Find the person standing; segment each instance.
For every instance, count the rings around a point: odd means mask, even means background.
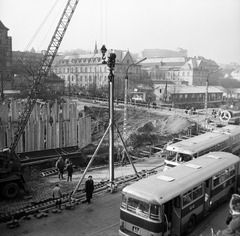
[[[56,184],[55,188],[53,190],[53,198],[54,198],[56,202],[55,201],[56,205],[56,208],[60,208],[58,209],[61,210],[61,202],[62,204],[61,200],[62,194],[61,190],[59,186],[59,184]]]
[[[232,219],[230,219],[228,223],[228,227],[220,232],[222,233],[221,236],[240,236],[240,195],[236,194],[233,194],[229,204],[230,208],[231,216],[232,214]]]
[[[86,195],[87,203],[90,204],[91,202],[92,195],[94,188],[94,181],[92,180],[92,176],[90,176],[92,175],[88,176],[88,180],[85,182],[85,187]]]
[[[71,181],[72,183],[72,177],[73,169],[72,162],[70,161],[68,161],[66,168],[66,169],[68,173],[67,181]]]
[[[62,156],[61,155],[56,163],[56,167],[58,170],[58,174],[59,180],[64,179],[64,176],[63,178],[64,171],[65,163]]]

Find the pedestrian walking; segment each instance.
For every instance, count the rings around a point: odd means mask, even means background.
[[[61,155],[56,163],[56,167],[58,170],[58,174],[59,180],[64,179],[64,176],[63,178],[64,171],[65,163],[62,156]]]
[[[68,174],[67,181],[71,181],[72,183],[72,177],[73,169],[72,162],[70,161],[68,161],[66,167],[67,172]]]
[[[228,221],[228,225],[226,229],[222,230],[222,231],[220,235],[225,236],[240,236],[240,195],[236,194],[233,194],[229,204],[230,210],[231,216],[232,214],[232,219],[231,219]]]
[[[61,200],[62,194],[61,190],[59,186],[59,184],[56,184],[55,188],[53,190],[53,197],[55,201],[56,205],[56,208],[60,208],[58,209],[61,210],[61,205],[62,201]]]
[[[86,195],[87,203],[90,204],[91,202],[92,195],[94,188],[94,182],[91,175],[87,177],[89,178],[88,179],[85,183],[85,187]]]

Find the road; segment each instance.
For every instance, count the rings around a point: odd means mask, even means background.
[[[121,197],[121,190],[124,186],[119,186],[118,192],[111,194],[108,192],[104,192],[94,195],[92,203],[88,206],[85,202],[78,205],[72,210],[64,210],[60,213],[55,213],[49,212],[49,216],[39,219],[31,215],[31,220],[20,220],[20,227],[12,229],[7,228],[5,223],[0,224],[0,228],[1,236],[19,236],[23,235],[40,236],[64,236],[68,235],[75,236],[117,236],[119,227],[119,213]],[[196,235],[200,235],[203,231],[203,236],[210,236],[210,230],[212,226],[215,229],[223,229],[225,226],[225,221],[228,211],[228,205],[224,204],[217,209],[201,222],[196,227],[191,236]],[[135,164],[137,171],[158,167],[162,160],[156,157],[151,157]],[[124,174],[133,173],[131,165],[129,165],[122,167],[118,167],[116,171],[116,176],[124,172]],[[93,170],[91,174],[93,178],[97,177],[97,173]]]

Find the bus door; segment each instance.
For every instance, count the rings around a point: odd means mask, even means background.
[[[163,215],[162,217],[163,221],[163,225],[164,229],[162,231],[163,233],[162,234],[163,236],[167,236],[170,235],[171,224],[172,214],[172,202],[170,199],[170,201],[165,203],[163,206]]]
[[[171,217],[172,215],[171,222],[171,234],[176,235],[180,235],[181,233],[181,199],[179,195],[178,197],[177,197],[172,200],[173,202],[172,210]]]
[[[211,190],[211,178],[207,180],[206,180],[204,184],[204,192],[205,196],[204,205],[204,213],[207,214],[210,212],[211,203],[210,205],[211,200],[210,198],[211,194],[210,196]]]

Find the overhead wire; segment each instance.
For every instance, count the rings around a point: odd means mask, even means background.
[[[58,1],[59,0],[56,0],[52,7],[40,25],[29,42],[19,58],[18,58],[11,71],[11,75],[15,69],[16,69],[17,65],[21,62],[27,51],[32,44],[35,39],[39,33],[45,23],[51,14],[54,8],[55,8]],[[3,85],[3,89],[2,87],[3,90],[6,85],[8,81],[7,79]]]

